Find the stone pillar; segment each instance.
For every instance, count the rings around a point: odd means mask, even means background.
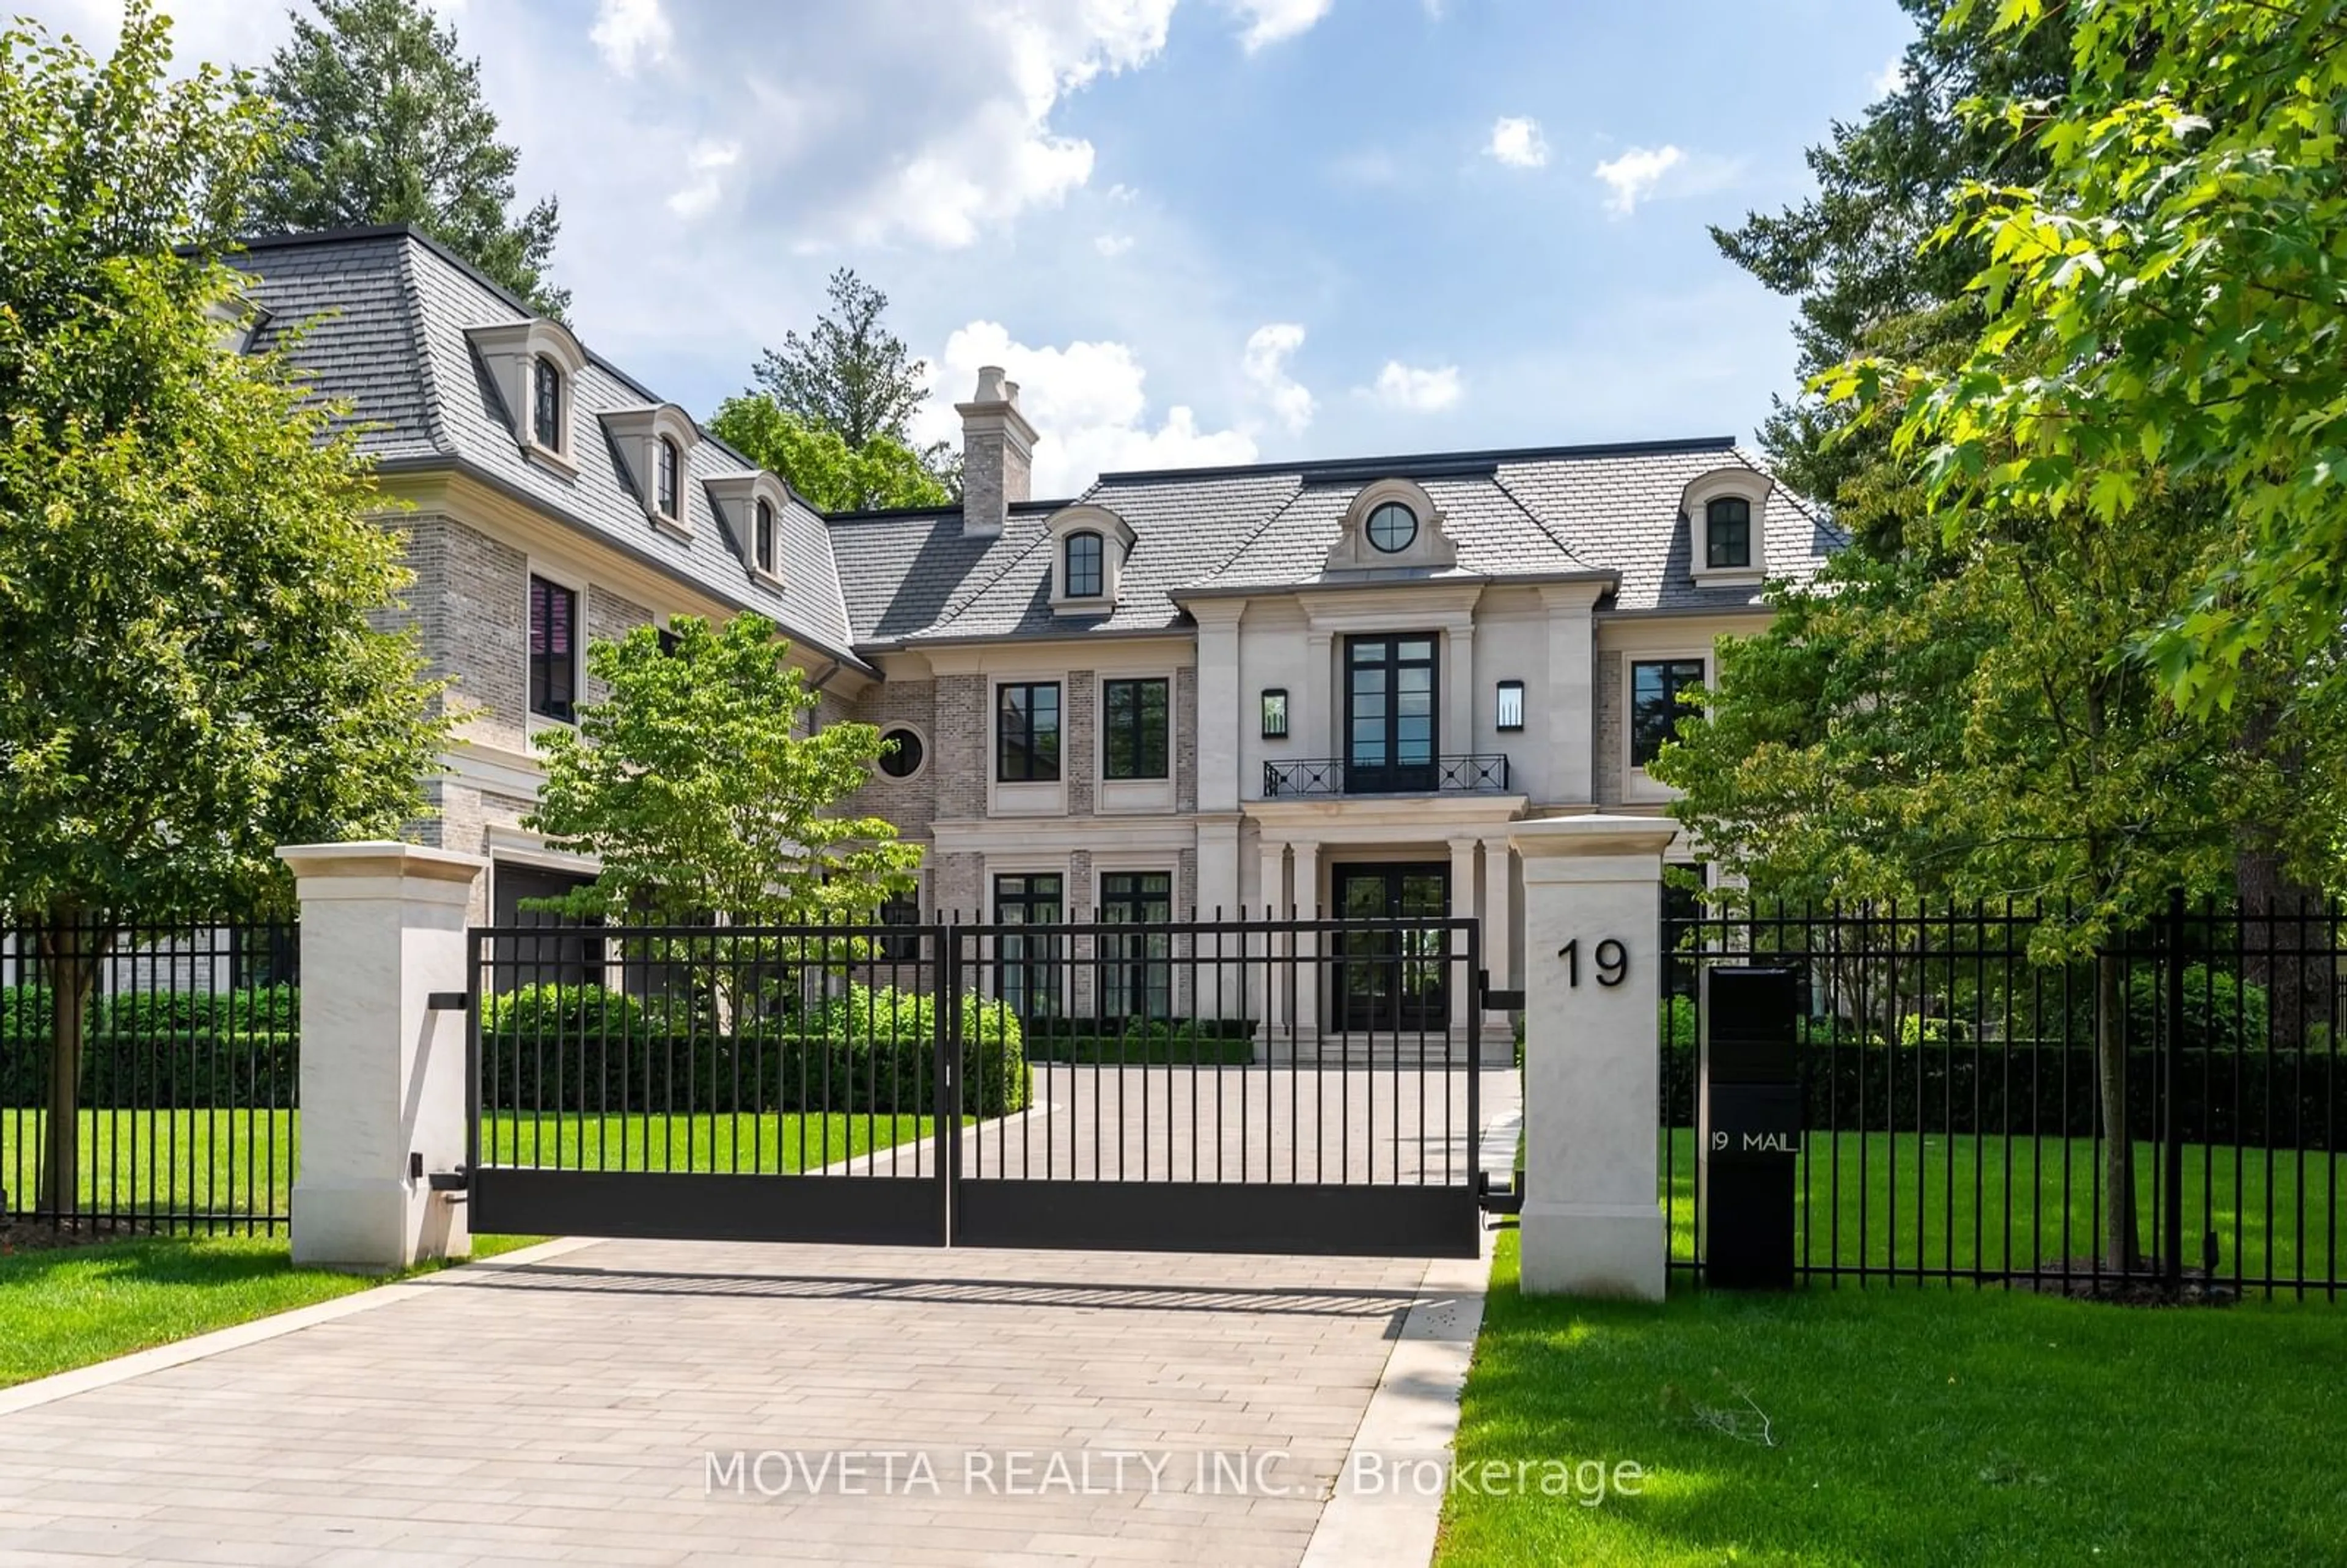
[[[1327,980],[1317,960],[1320,944],[1318,933],[1303,932],[1296,938],[1296,962],[1294,968],[1295,1027],[1299,1037],[1316,1038],[1319,1028],[1320,1001]],[[1303,840],[1293,845],[1293,885],[1291,896],[1298,919],[1313,919],[1318,915],[1318,843]]]
[[[1206,920],[1233,920],[1241,917],[1239,817],[1233,814],[1199,818],[1197,825],[1195,911],[1198,917]],[[1196,982],[1201,990],[1193,1006],[1205,1016],[1233,1019],[1245,1014],[1245,967],[1242,961],[1201,966]],[[1240,950],[1232,938],[1198,938],[1200,953],[1219,951],[1227,957]]]
[[[1255,941],[1260,960],[1252,971],[1259,1012],[1266,1032],[1287,1022],[1289,989],[1283,962],[1291,945],[1281,936],[1268,933]],[[1286,842],[1266,835],[1259,842],[1259,896],[1268,918],[1284,919],[1287,911]]]
[[[486,862],[477,856],[390,841],[286,846],[277,851],[297,877],[302,951],[300,1072],[301,1134],[292,1202],[292,1252],[295,1264],[362,1272],[393,1272],[425,1260],[470,1255],[466,1208],[411,1174],[412,1157],[420,1155],[423,1173],[453,1172],[464,1163],[467,1147],[466,1014],[427,1006],[431,992],[465,992],[472,979],[466,948],[466,908]]]
[[[1239,726],[1243,719],[1240,695],[1239,623],[1246,607],[1244,600],[1201,600],[1188,606],[1197,622],[1197,727],[1195,749],[1195,797],[1200,813],[1235,813],[1241,796]]]
[[[1337,670],[1333,661],[1334,634],[1327,630],[1307,630],[1306,676],[1302,689],[1290,694],[1291,733],[1301,741],[1299,748],[1306,757],[1343,757],[1349,753],[1341,737],[1345,673]]]
[[[1547,711],[1544,716],[1547,786],[1542,796],[1546,804],[1580,804],[1595,801],[1593,760],[1596,744],[1593,606],[1600,587],[1569,583],[1539,589],[1548,618]]]
[[[1512,956],[1512,856],[1508,841],[1501,836],[1483,839],[1483,959],[1494,989],[1516,989],[1517,983]],[[1500,1029],[1504,1039],[1509,1027],[1507,1011],[1499,1009],[1487,1014],[1486,1025]]]
[[[1441,694],[1438,749],[1441,754],[1459,755],[1471,754],[1475,749],[1475,714],[1474,624],[1471,617],[1463,616],[1445,625],[1447,647],[1440,671],[1446,688]]]
[[[1673,823],[1655,818],[1583,815],[1516,824],[1511,836],[1524,866],[1527,1000],[1525,1082],[1526,1198],[1520,1220],[1523,1286],[1528,1292],[1663,1299],[1666,1275],[1666,1235],[1658,1199],[1658,1009],[1662,964],[1659,934],[1662,854],[1677,832]],[[1605,984],[1606,966],[1610,942],[1620,944],[1618,981]]]

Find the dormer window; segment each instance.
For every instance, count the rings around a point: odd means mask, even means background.
[[[1098,599],[1103,594],[1104,558],[1103,541],[1100,533],[1087,529],[1071,534],[1066,539],[1063,597],[1071,599]]]
[[[1741,496],[1715,497],[1706,504],[1706,562],[1709,569],[1726,570],[1748,570],[1751,567],[1751,502]]]
[[[1766,507],[1774,482],[1769,474],[1738,462],[1701,475],[1688,483],[1682,493],[1678,517],[1686,532],[1687,572],[1699,586],[1757,589],[1765,579]]]
[[[538,446],[559,456],[565,450],[563,410],[563,371],[551,355],[540,354],[534,359],[532,368],[532,436]]]
[[[1051,607],[1056,614],[1096,618],[1112,612],[1119,596],[1121,571],[1138,541],[1132,528],[1111,509],[1088,504],[1069,507],[1052,515],[1045,523],[1057,569],[1051,576]]]
[[[682,449],[673,439],[663,436],[658,442],[656,507],[662,516],[672,520],[682,520],[680,480],[682,465]]]
[[[1388,554],[1397,554],[1408,548],[1418,535],[1418,518],[1409,507],[1399,501],[1387,501],[1375,507],[1368,516],[1366,529],[1369,542],[1377,550]]]
[[[774,569],[775,545],[775,517],[774,507],[770,501],[761,497],[756,501],[754,508],[754,559],[759,570],[771,574]]]

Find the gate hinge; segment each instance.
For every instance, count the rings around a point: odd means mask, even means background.
[[[1494,1214],[1521,1214],[1524,1195],[1520,1186],[1513,1186],[1504,1189],[1494,1189],[1490,1173],[1479,1172],[1477,1175],[1477,1202],[1481,1213]]]

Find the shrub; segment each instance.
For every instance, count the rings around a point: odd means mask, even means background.
[[[2184,968],[2180,1043],[2188,1048],[2260,1051],[2268,1048],[2269,1005],[2265,988],[2194,962]],[[2158,1038],[2156,1032],[2165,1004],[2165,975],[2157,967],[2137,966],[2129,972],[2127,991],[2128,1040],[2131,1046],[2148,1046]]]

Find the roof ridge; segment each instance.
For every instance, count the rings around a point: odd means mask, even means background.
[[[403,301],[402,325],[412,362],[415,364],[424,399],[425,422],[432,450],[452,456],[457,450],[448,433],[443,415],[441,395],[423,326],[425,305],[413,272],[413,248],[404,244],[397,248],[396,280]]]
[[[1303,495],[1306,487],[1300,478],[1288,494],[1270,511],[1252,532],[1211,572],[1203,579],[1204,583],[1210,584],[1221,579]]]
[[[1465,466],[1582,457],[1622,456],[1707,450],[1735,450],[1737,437],[1727,435],[1544,446],[1299,460],[1202,467],[1104,472],[1098,476],[1095,485],[1294,474],[1300,477],[1368,470],[1392,477],[1410,477],[1413,466],[1448,471]]]
[[[1583,569],[1602,569],[1592,565],[1583,555],[1551,528],[1546,521],[1512,490],[1503,476],[1495,472],[1490,481],[1498,491],[1508,498],[1543,536],[1549,538],[1566,557]]]
[[[1023,560],[1035,551],[1036,547],[1051,537],[1048,530],[1043,530],[1007,558],[994,573],[974,588],[967,588],[956,597],[949,599],[936,620],[923,631],[923,635],[947,629]]]

